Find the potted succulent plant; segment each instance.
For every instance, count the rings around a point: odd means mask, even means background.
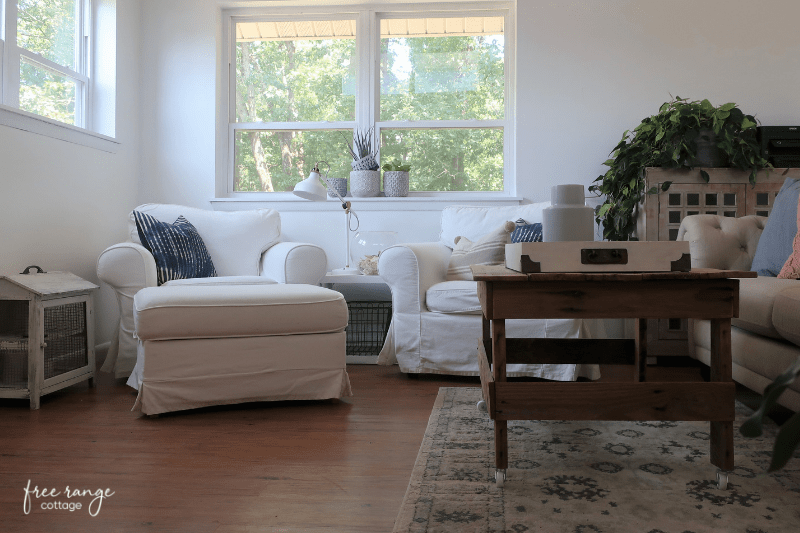
[[[755,183],[757,171],[769,166],[756,139],[756,119],[751,115],[746,115],[733,102],[715,107],[707,100],[697,101],[677,97],[663,104],[656,115],[646,118],[632,131],[626,130],[612,153],[612,157],[603,163],[610,168],[602,175],[588,189],[605,197],[604,203],[597,207],[596,221],[603,226],[603,236],[609,240],[630,240],[634,234],[637,207],[645,194],[656,194],[660,192],[656,187],[646,190],[644,171],[646,167],[685,168],[727,166],[750,171],[750,182]],[[660,190],[667,191],[672,182],[665,182]],[[708,173],[701,169],[700,175],[708,182]]]
[[[352,170],[350,174],[350,192],[353,197],[375,197],[380,193],[380,172],[377,160],[380,145],[374,135],[374,130],[371,126],[367,131],[354,130],[352,145],[344,139],[349,152],[353,159],[351,163]]]
[[[384,172],[383,182],[384,180],[384,192],[386,197],[404,197],[408,195],[409,189],[409,178],[410,164],[406,163],[402,163],[399,159],[395,158],[394,160],[381,166]]]

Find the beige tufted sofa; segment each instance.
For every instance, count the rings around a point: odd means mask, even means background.
[[[800,355],[800,281],[760,276],[756,278],[740,279],[740,294],[739,317],[732,320],[731,346],[734,380],[750,389],[760,393]],[[767,217],[751,216],[733,218],[714,215],[695,215],[684,218],[677,239],[689,242],[693,267],[739,270],[749,270]],[[689,327],[690,355],[709,365],[710,325],[708,320],[691,320]],[[780,398],[779,403],[795,411],[800,411],[800,382],[796,382]]]

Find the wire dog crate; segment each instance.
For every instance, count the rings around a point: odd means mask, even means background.
[[[98,287],[67,272],[58,272],[29,274],[24,274],[0,278],[0,398],[30,398],[30,409],[39,409],[40,396],[88,379],[92,387],[95,370],[91,291]]]
[[[351,301],[347,303],[349,318],[346,334],[346,355],[375,355],[379,353],[385,341],[391,320],[392,312],[391,302],[377,301]]]

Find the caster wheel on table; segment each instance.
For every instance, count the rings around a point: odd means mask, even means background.
[[[485,400],[482,399],[477,402],[477,408],[482,412],[486,413],[487,411],[487,406]]]
[[[495,479],[496,485],[499,488],[503,488],[506,477],[506,470],[502,469],[496,469],[495,475]]]
[[[726,490],[728,483],[728,472],[718,471],[716,475],[717,486],[719,490]]]

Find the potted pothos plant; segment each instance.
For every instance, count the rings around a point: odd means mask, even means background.
[[[386,197],[404,197],[408,195],[409,189],[409,180],[410,164],[402,162],[396,158],[380,167],[384,170],[384,192]]]
[[[694,101],[677,97],[661,106],[658,113],[645,119],[632,131],[626,130],[604,165],[610,168],[590,185],[589,190],[605,197],[604,202],[596,210],[596,221],[603,226],[603,237],[610,241],[630,240],[634,234],[637,208],[645,194],[656,194],[660,192],[656,186],[647,191],[644,173],[646,167],[662,167],[680,169],[700,167],[729,166],[750,172],[750,182],[755,183],[757,172],[770,165],[762,155],[756,132],[757,123],[754,116],[745,114],[732,102],[715,107],[708,100]],[[704,169],[699,172],[707,184],[710,176]],[[672,183],[668,181],[662,184],[661,191],[667,191]]]

